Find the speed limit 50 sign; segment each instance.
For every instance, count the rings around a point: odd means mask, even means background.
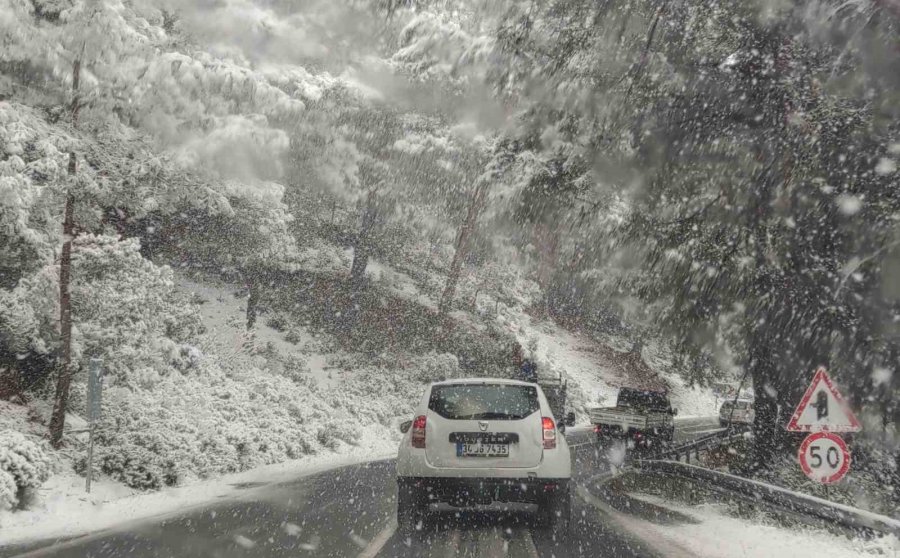
[[[802,471],[811,479],[824,484],[836,483],[844,477],[850,468],[851,456],[846,444],[842,438],[834,433],[824,432],[817,432],[808,436],[800,446],[798,455]]]

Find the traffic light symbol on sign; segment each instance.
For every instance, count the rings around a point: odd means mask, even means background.
[[[816,409],[817,421],[821,421],[823,419],[828,417],[828,395],[825,391],[821,391],[817,394],[815,406]]]

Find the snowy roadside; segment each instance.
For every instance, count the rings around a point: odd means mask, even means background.
[[[725,558],[737,556],[748,558],[769,558],[775,556],[815,556],[819,558],[870,558],[874,556],[900,556],[900,540],[891,536],[884,536],[870,540],[858,538],[851,539],[822,530],[801,526],[788,527],[756,518],[737,518],[726,514],[722,504],[683,505],[655,496],[643,494],[630,494],[634,498],[687,516],[694,521],[674,524],[661,524],[632,517],[628,521],[639,523],[645,532],[651,532],[665,543],[690,547],[698,558]]]
[[[270,465],[180,487],[149,493],[136,493],[118,483],[104,482],[94,483],[92,495],[84,494],[84,478],[73,474],[60,474],[52,477],[46,486],[45,507],[0,515],[0,547],[34,540],[75,536],[121,525],[125,523],[183,511],[190,507],[224,499],[241,497],[247,494],[246,486],[251,483],[255,488],[294,480],[339,467],[393,457],[395,452],[365,448],[349,448],[345,451],[316,455],[297,460]]]
[[[288,427],[305,432],[314,440],[322,439],[322,431],[340,430],[339,436],[318,442],[307,454],[278,463],[253,465],[245,471],[199,478],[187,473],[176,485],[153,493],[131,488],[101,472],[96,463],[91,495],[85,494],[85,477],[76,471],[76,463],[84,456],[84,435],[75,435],[64,450],[48,451],[53,473],[28,502],[27,509],[0,512],[0,546],[32,540],[71,536],[105,528],[128,521],[143,519],[219,499],[237,496],[236,484],[257,483],[269,484],[294,479],[331,468],[395,455],[397,442],[396,415],[403,415],[404,401],[419,386],[415,381],[401,381],[410,371],[402,369],[386,371],[376,368],[359,368],[352,355],[329,348],[328,340],[294,323],[287,332],[271,328],[265,314],[250,335],[245,330],[246,298],[236,296],[237,289],[227,284],[204,284],[179,276],[178,288],[199,303],[199,315],[206,330],[196,354],[225,363],[237,370],[253,371],[258,379],[284,377],[286,363],[299,362],[294,383],[283,381],[277,385],[287,399],[283,400],[302,408],[317,408],[309,418],[300,417],[290,425],[268,424],[269,433]],[[0,400],[0,428],[20,432],[38,443],[45,437],[48,411],[39,399],[24,406]],[[224,428],[240,432],[250,424],[249,407]],[[203,409],[183,410],[184,402],[173,397],[166,407],[190,413],[196,421]],[[252,378],[233,377],[236,390],[253,392]],[[222,388],[220,384],[193,383],[188,387],[196,393]],[[261,443],[264,431],[249,431],[249,443]],[[85,427],[79,416],[69,415],[69,428]]]
[[[259,382],[278,381],[259,393],[280,392],[282,399],[272,399],[272,404],[289,404],[313,410],[296,422],[280,423],[279,428],[309,430],[316,439],[325,431],[339,430],[340,435],[323,442],[314,439],[311,454],[279,464],[256,466],[243,472],[199,478],[189,475],[179,478],[179,486],[148,493],[133,489],[104,475],[95,479],[91,496],[84,493],[84,479],[73,467],[79,448],[56,456],[55,474],[40,489],[31,509],[0,515],[0,546],[41,538],[70,536],[167,513],[221,498],[237,497],[239,485],[249,483],[269,484],[310,474],[324,469],[394,455],[398,435],[396,424],[433,373],[439,376],[456,360],[448,355],[383,355],[377,364],[338,348],[327,335],[318,334],[274,309],[261,315],[251,333],[246,332],[246,300],[234,285],[179,276],[176,286],[196,304],[205,330],[196,349],[196,359],[206,359],[231,371],[223,378],[233,384],[232,401]],[[531,346],[544,373],[565,373],[570,380],[570,400],[583,418],[585,407],[612,402],[623,379],[621,370],[604,361],[605,347],[597,341],[569,332],[550,321],[534,319],[520,308],[503,307],[496,322],[514,334],[525,347]],[[409,277],[377,263],[369,270],[375,278],[416,300],[424,297]],[[9,428],[39,437],[44,429],[25,407],[9,408]],[[686,390],[675,402],[683,405],[694,395],[697,403],[685,409],[689,414],[708,415],[715,412],[695,390]],[[222,388],[216,377],[210,382],[190,383],[191,392],[217,392]],[[252,444],[274,432],[270,429],[246,431]],[[190,425],[198,418],[199,407],[183,419]],[[242,429],[242,424],[221,425],[227,430]],[[461,313],[460,319],[475,321],[474,315]],[[200,380],[202,376],[194,372],[186,381]],[[193,404],[188,397],[178,405]]]
[[[498,322],[511,331],[522,345],[532,351],[539,366],[552,374],[565,373],[570,381],[570,394],[573,408],[581,413],[578,418],[585,421],[587,407],[614,405],[619,388],[630,384],[632,380],[624,375],[622,370],[609,359],[609,353],[614,352],[617,348],[603,342],[571,333],[550,320],[538,320],[521,310],[506,307],[497,318]],[[697,387],[689,387],[677,374],[667,372],[658,359],[654,359],[648,364],[669,385],[672,404],[678,410],[680,418],[717,416],[717,401],[711,390]]]

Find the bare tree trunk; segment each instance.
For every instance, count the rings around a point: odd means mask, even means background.
[[[351,268],[349,284],[350,292],[349,303],[342,316],[340,325],[345,334],[349,334],[357,323],[359,314],[359,298],[365,282],[365,272],[371,253],[371,236],[377,216],[376,193],[373,189],[368,195],[365,210],[354,248],[354,256]]]
[[[354,296],[361,290],[365,276],[365,270],[367,266],[371,251],[371,241],[370,236],[377,216],[376,199],[375,190],[369,192],[367,198],[366,207],[362,222],[354,250],[354,258],[351,268],[350,279],[351,287]]]
[[[0,366],[0,399],[5,400],[11,399],[21,392],[21,373],[14,365],[10,364],[9,366]]]
[[[73,218],[74,200],[72,195],[68,194],[66,200],[63,234],[64,238],[60,262],[60,302],[61,348],[61,362],[55,397],[54,406],[50,423],[50,436],[51,446],[58,448],[61,444],[72,374],[71,357],[71,301],[69,288],[70,284],[71,260],[71,244],[74,226]],[[70,152],[69,172],[74,175],[72,169],[77,165],[74,154]]]
[[[545,223],[538,223],[533,228],[533,235],[538,251],[538,258],[537,282],[544,292],[549,291],[556,269],[558,263],[559,231],[555,228]]]
[[[71,252],[74,233],[74,197],[70,190],[66,196],[63,226],[63,242],[60,260],[60,313],[61,361],[50,425],[50,442],[53,447],[59,448],[62,443],[72,373],[71,352],[71,305],[70,290]],[[77,58],[73,64],[73,96],[71,111],[73,127],[77,129],[79,106],[79,87],[81,67],[81,59]],[[77,173],[77,157],[73,150],[69,154],[68,174],[73,180]]]
[[[259,292],[259,282],[257,277],[251,276],[248,281],[248,298],[246,311],[247,329],[249,331],[254,327],[258,314]]]
[[[545,315],[553,315],[557,309],[552,307],[553,287],[553,281],[557,278],[556,274],[558,262],[559,236],[559,230],[545,223],[537,223],[532,229],[534,242],[538,249],[538,260],[537,281],[543,294],[541,298],[541,312]]]
[[[459,229],[454,256],[451,264],[445,289],[440,302],[439,311],[441,315],[446,314],[451,305],[459,279],[463,262],[468,252],[471,238],[476,226],[478,217],[482,210],[490,182],[486,180],[481,180],[476,187],[469,206],[466,217]]]

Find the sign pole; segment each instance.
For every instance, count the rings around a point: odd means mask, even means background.
[[[86,487],[86,492],[90,495],[93,469],[93,447],[94,443],[93,436],[93,424],[91,423],[89,427],[89,438],[87,458]]]
[[[88,432],[88,445],[86,475],[86,480],[85,487],[88,494],[91,492],[91,487],[93,467],[94,432],[96,422],[100,419],[102,388],[102,359],[91,358],[89,365],[87,400]]]

